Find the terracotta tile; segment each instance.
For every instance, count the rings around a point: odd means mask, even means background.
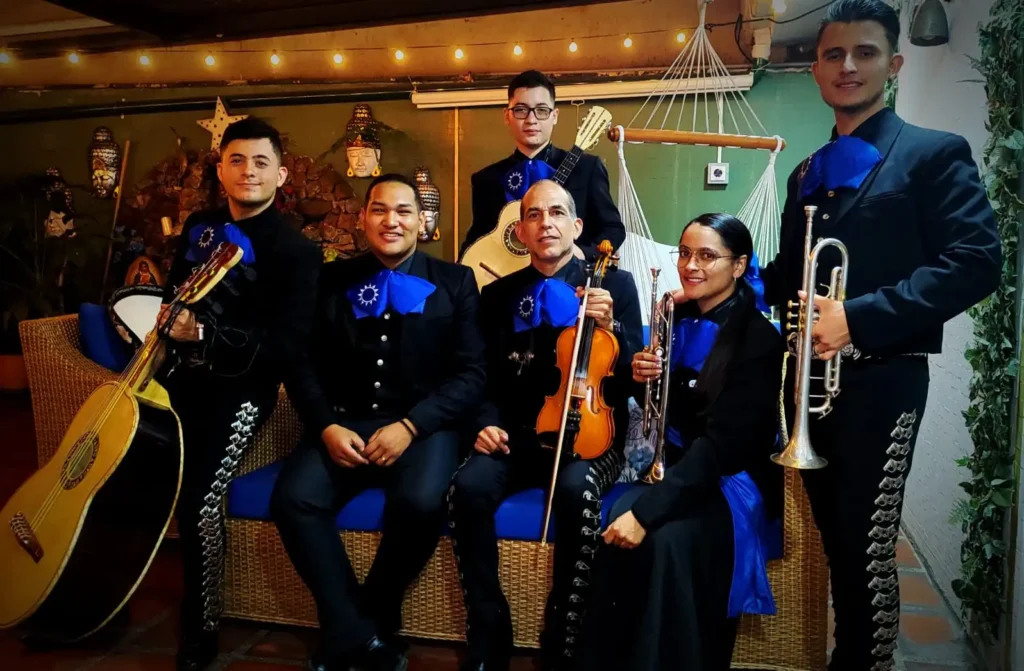
[[[300,662],[269,663],[245,660],[232,662],[225,667],[225,671],[295,671],[303,668]]]
[[[170,617],[172,606],[168,599],[159,595],[143,594],[136,593],[127,606],[130,624],[136,626],[149,624],[162,615]]]
[[[173,654],[135,653],[127,653],[114,656],[109,656],[93,666],[89,667],[90,671],[175,671],[175,660]]]
[[[317,636],[313,632],[297,631],[272,631],[264,638],[250,648],[245,654],[252,657],[258,657],[293,660],[305,660],[311,652],[315,649]]]
[[[941,603],[941,598],[924,575],[909,574],[900,576],[900,597],[903,604],[932,607],[939,607]]]
[[[903,613],[900,619],[900,629],[903,635],[914,643],[923,645],[947,643],[953,639],[953,630],[947,618],[939,616],[925,615],[917,613]]]
[[[253,623],[246,623],[234,620],[229,623],[222,624],[219,636],[219,650],[223,653],[230,653],[238,651],[243,645],[250,641],[255,637],[259,636],[258,640],[262,640],[263,634],[261,627]]]
[[[79,649],[64,650],[51,652],[33,652],[23,649],[3,654],[3,668],[21,671],[75,671],[80,668],[90,660],[100,656],[96,651]]]
[[[176,649],[178,642],[177,614],[173,613],[166,618],[153,625],[131,641],[134,646],[145,648]]]
[[[909,568],[922,568],[914,552],[912,547],[906,539],[901,537],[898,541],[896,547],[896,559],[898,567]]]

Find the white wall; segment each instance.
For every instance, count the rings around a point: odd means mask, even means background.
[[[954,461],[974,449],[962,415],[968,404],[968,385],[972,371],[964,356],[965,349],[973,340],[971,319],[963,314],[946,324],[942,354],[930,356],[931,381],[928,401],[909,479],[903,519],[905,529],[922,554],[939,588],[958,612],[960,605],[951,588],[951,581],[959,576],[960,528],[947,521],[954,502],[964,494],[958,483],[966,479],[967,472],[957,467]],[[978,25],[987,21],[994,0],[954,0],[943,4],[949,21],[950,39],[946,45],[925,48],[912,46],[908,41],[910,11],[904,10],[904,27],[900,48],[905,57],[905,64],[899,78],[897,113],[908,122],[916,125],[958,133],[968,139],[978,166],[988,134],[984,125],[987,114],[982,75],[973,69],[968,58],[979,56]]]

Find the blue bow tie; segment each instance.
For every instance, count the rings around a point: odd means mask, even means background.
[[[530,186],[538,181],[551,178],[556,172],[554,168],[541,159],[526,159],[510,169],[504,176],[503,182],[507,203],[516,200],[521,200]]]
[[[389,307],[400,314],[420,313],[424,311],[425,301],[436,289],[435,285],[426,280],[397,271],[383,269],[368,280],[358,283],[346,292],[356,318],[379,317]]]
[[[672,368],[680,367],[700,371],[714,344],[720,326],[710,320],[688,317],[679,320],[675,325],[673,331],[672,356]]]
[[[804,199],[820,188],[831,190],[839,188],[858,189],[871,171],[881,160],[881,154],[875,146],[859,138],[851,136],[840,136],[835,140],[827,143],[812,156],[807,170],[802,179],[800,195]]]
[[[576,289],[562,280],[547,278],[537,282],[527,289],[514,306],[514,331],[519,332],[537,327],[543,322],[555,327],[566,327],[575,323],[581,302],[576,296]]]
[[[188,234],[189,244],[185,259],[195,263],[205,263],[222,242],[237,244],[243,251],[242,264],[252,264],[255,260],[255,254],[250,239],[239,227],[232,223],[225,224],[199,225],[192,226]]]

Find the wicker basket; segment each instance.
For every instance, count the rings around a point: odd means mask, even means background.
[[[732,664],[736,668],[818,671],[826,666],[828,572],[818,533],[798,473],[787,468],[785,478],[784,558],[769,563],[769,576],[778,608],[777,616],[743,616]],[[232,617],[316,627],[316,611],[312,597],[292,568],[273,523],[229,518],[225,592],[225,613]],[[35,420],[40,464],[52,455],[78,407],[98,384],[112,378],[113,374],[81,355],[76,315],[23,322],[20,327]],[[406,594],[403,613],[403,631],[410,636],[446,640],[464,640],[465,610],[449,538],[443,538],[430,562]],[[538,542],[501,541],[499,551],[502,584],[511,608],[516,645],[537,647],[546,596],[550,587],[552,545],[543,550]],[[282,390],[277,407],[241,465],[240,473],[249,472],[282,458],[297,441],[302,427]],[[374,558],[380,533],[344,532],[342,536],[357,576],[364,578]]]

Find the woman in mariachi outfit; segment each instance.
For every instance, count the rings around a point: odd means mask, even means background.
[[[677,253],[677,267],[683,288],[676,293],[663,480],[653,485],[635,485],[614,502],[603,536],[609,550],[601,555],[595,577],[595,597],[584,621],[582,669],[711,671],[729,668],[740,613],[774,614],[775,607],[765,568],[766,556],[780,543],[766,521],[780,517],[782,472],[769,460],[777,441],[779,394],[784,346],[779,332],[767,318],[750,233],[741,221],[727,214],[704,214],[684,227]],[[633,358],[633,380],[640,384],[661,375],[659,360],[653,353],[639,352]]]

